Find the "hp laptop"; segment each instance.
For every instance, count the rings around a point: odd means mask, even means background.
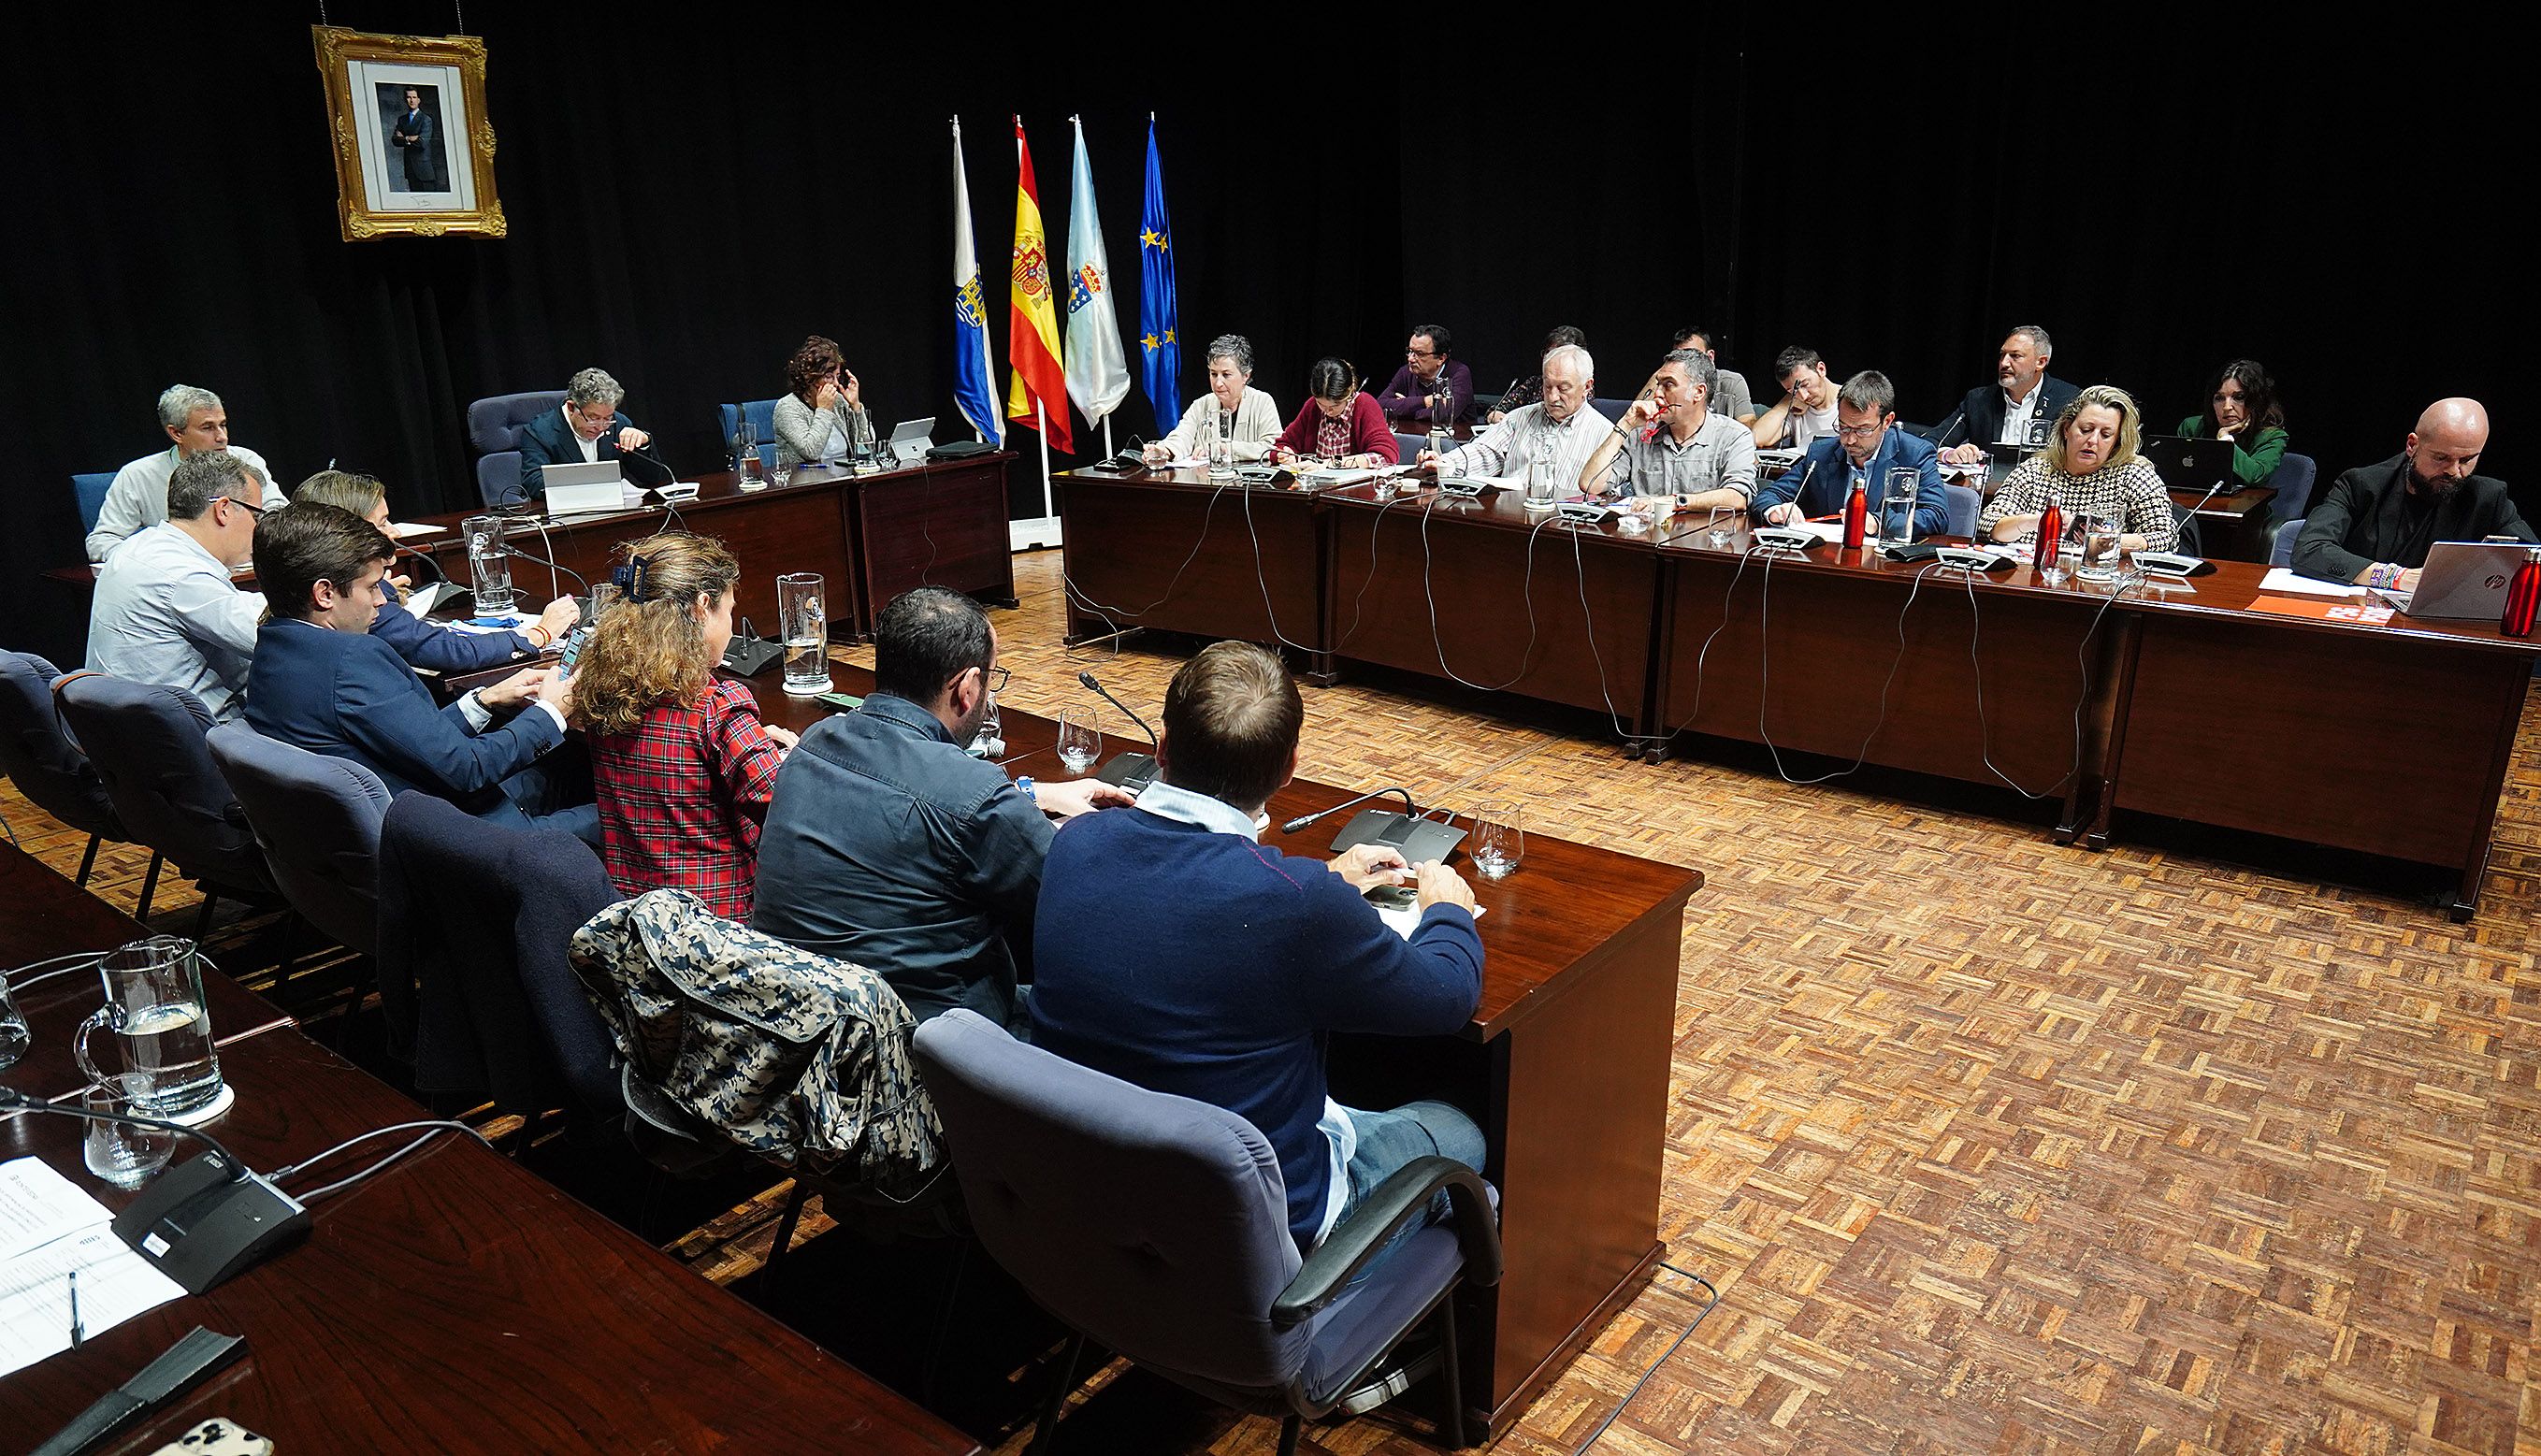
[[[2513,573],[2531,547],[2518,543],[2437,543],[2432,546],[2415,591],[2407,592],[2383,590],[2373,593],[2403,614],[2422,619],[2498,619],[2503,616],[2505,593]]]

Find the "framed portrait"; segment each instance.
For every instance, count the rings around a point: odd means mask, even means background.
[[[318,62],[324,79],[339,193],[339,224],[346,242],[397,235],[436,236],[461,233],[501,238],[508,229],[494,185],[495,139],[484,106],[485,44],[474,36],[429,37],[367,34],[318,25],[312,28]]]

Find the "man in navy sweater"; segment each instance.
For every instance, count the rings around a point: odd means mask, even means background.
[[[1035,980],[1029,1003],[1037,1046],[1143,1087],[1209,1103],[1248,1119],[1277,1154],[1296,1242],[1309,1251],[1389,1175],[1421,1155],[1444,1154],[1479,1169],[1486,1155],[1482,1132],[1469,1116],[1441,1102],[1416,1102],[1387,1113],[1343,1108],[1327,1092],[1322,1039],[1332,1031],[1409,1036],[1448,1036],[1465,1026],[1480,997],[1483,955],[1470,888],[1440,863],[1409,868],[1394,850],[1361,845],[1329,862],[1285,855],[1257,842],[1264,804],[1294,773],[1303,703],[1281,660],[1251,643],[1216,642],[1178,671],[1166,694],[1159,777],[1130,808],[1092,816],[1055,837],[1047,857],[1035,924]],[[1361,896],[1365,887],[1395,883],[1416,873],[1420,921],[1407,942]]]

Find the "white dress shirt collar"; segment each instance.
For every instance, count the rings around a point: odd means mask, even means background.
[[[599,442],[597,438],[586,439],[581,435],[569,410],[560,406],[559,413],[563,420],[570,438],[576,442],[580,450],[584,463],[597,463],[599,458]]]
[[[1267,816],[1251,816],[1217,798],[1179,788],[1159,778],[1138,794],[1136,808],[1170,820],[1191,824],[1213,833],[1233,835],[1257,842],[1261,832],[1269,823]]]

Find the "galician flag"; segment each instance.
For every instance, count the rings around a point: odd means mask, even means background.
[[[1070,280],[1065,340],[1067,393],[1090,423],[1102,421],[1125,397],[1130,383],[1123,350],[1081,119],[1071,118],[1075,131],[1067,260]]]
[[[1140,244],[1142,379],[1144,390],[1155,410],[1159,438],[1178,426],[1181,416],[1175,265],[1170,249],[1170,227],[1151,112]]]
[[[1064,371],[1036,181],[1020,115],[1014,117],[1019,173],[1010,290],[1010,356],[1012,371],[1007,406],[1008,419],[1031,424],[1040,405],[1042,430],[1049,447],[1063,454],[1072,451]]]
[[[961,144],[961,127],[957,116],[953,122],[956,204],[954,269],[954,319],[956,338],[956,401],[959,411],[978,434],[1002,446],[1004,439],[1004,422],[996,410],[992,383],[993,375]]]

